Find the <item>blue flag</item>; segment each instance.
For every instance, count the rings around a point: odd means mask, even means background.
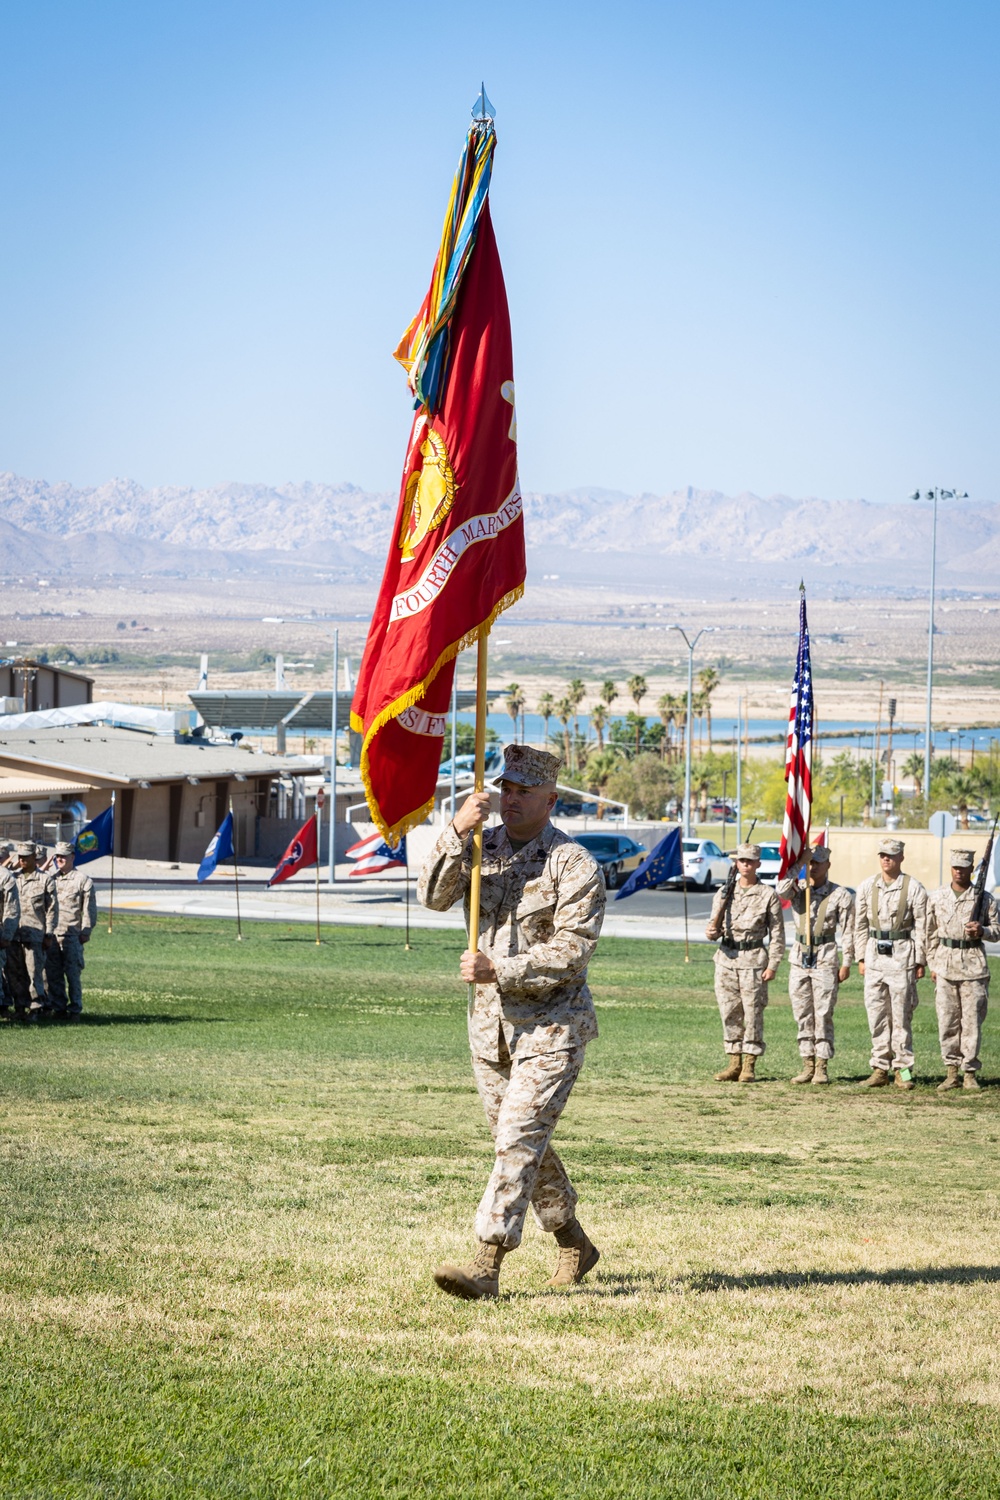
[[[233,813],[230,811],[211,840],[199,867],[197,877],[199,882],[204,881],[214,872],[219,861],[233,856]]]
[[[679,827],[671,830],[654,848],[639,867],[633,872],[616,894],[616,900],[620,900],[640,890],[658,886],[668,879],[681,877],[683,873],[681,831]]]
[[[114,804],[85,825],[74,841],[77,865],[111,854],[114,840]]]

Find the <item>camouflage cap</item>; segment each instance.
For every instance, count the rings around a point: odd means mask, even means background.
[[[888,837],[882,839],[879,843],[877,849],[877,855],[885,855],[898,859],[903,857],[905,846],[904,842],[898,839]]]
[[[760,844],[752,843],[742,843],[731,853],[730,858],[736,860],[740,859],[749,860],[760,861],[762,852]]]
[[[73,843],[65,841],[60,841],[56,843],[53,851],[55,856],[70,857],[74,856],[76,851]]]
[[[31,858],[36,857],[36,847],[33,842],[23,841],[15,844],[14,849],[19,858]]]
[[[974,851],[956,849],[950,851],[950,868],[967,868],[971,869],[975,863],[975,856]]]
[[[524,786],[538,786],[554,783],[563,763],[557,755],[522,744],[510,744],[504,748],[504,765],[500,775],[495,778],[493,784],[498,786],[505,780]]]
[[[831,854],[829,846],[823,844],[810,847],[809,852],[809,859],[815,862],[824,863],[830,860]]]

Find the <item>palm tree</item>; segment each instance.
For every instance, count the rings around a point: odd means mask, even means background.
[[[611,679],[606,679],[603,683],[600,692],[601,701],[610,709],[618,695],[616,683]]]
[[[505,690],[507,710],[513,721],[513,732],[515,743],[517,739],[518,719],[526,704],[526,697],[522,688],[516,682],[508,685]]]
[[[699,732],[699,754],[703,753],[703,740],[704,720],[707,708],[707,701],[704,692],[700,691],[692,695],[692,712],[698,720]]]
[[[636,674],[628,679],[627,685],[628,691],[636,705],[636,755],[640,748],[641,721],[640,707],[642,698],[648,693],[648,682],[642,674]]]
[[[712,742],[711,696],[720,684],[720,674],[715,667],[709,666],[698,672],[698,679],[701,689],[701,697],[707,724],[708,752],[711,752]]]
[[[608,712],[607,708],[602,702],[598,702],[591,711],[590,716],[591,723],[597,733],[598,747],[598,754],[603,753],[604,747],[603,733],[606,725]]]
[[[537,705],[537,711],[543,719],[545,743],[548,744],[549,734],[549,722],[554,712],[554,705],[555,701],[551,692],[545,691],[539,697]]]
[[[568,768],[570,761],[570,750],[569,725],[573,715],[573,706],[567,698],[562,698],[554,703],[553,708],[554,715],[558,718],[563,727],[563,739],[565,762]]]
[[[924,765],[924,757],[922,752],[914,751],[907,758],[902,767],[902,776],[911,778],[919,790],[922,780]]]
[[[573,709],[573,738],[572,742],[574,755],[574,770],[576,765],[576,752],[578,740],[578,709],[586,694],[586,687],[584,681],[578,678],[573,678],[567,685],[566,696]]]
[[[677,697],[669,693],[664,693],[657,702],[658,713],[666,731],[663,742],[663,759],[668,758],[671,739],[671,731],[676,722],[678,703]]]

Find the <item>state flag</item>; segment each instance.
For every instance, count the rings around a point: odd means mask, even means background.
[[[218,862],[232,857],[234,852],[233,837],[233,812],[229,811],[207,848],[196,875],[199,882],[205,881],[216,869]]]
[[[379,874],[386,870],[400,867],[407,868],[407,854],[405,837],[395,846],[391,846],[383,840],[381,834],[376,833],[368,838],[357,842],[346,851],[346,857],[357,862],[355,866],[350,872],[349,878],[354,878]]]
[[[114,833],[114,802],[107,809],[83,827],[74,841],[76,866],[113,853]]]
[[[269,888],[288,879],[298,871],[316,864],[318,861],[315,817],[310,817],[302,826],[290,843],[268,883]]]

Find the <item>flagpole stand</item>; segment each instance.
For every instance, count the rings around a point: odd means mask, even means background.
[[[687,881],[682,878],[684,920],[685,964],[690,963],[688,920]]]
[[[488,633],[484,626],[478,639],[477,660],[475,747],[475,770],[474,791],[484,791],[485,773],[485,750],[487,703]],[[474,831],[470,877],[469,951],[475,954],[478,950],[480,920],[481,877],[484,823],[478,823]],[[475,982],[470,982],[468,989],[468,1010],[472,1013],[475,997]]]
[[[109,900],[108,931],[110,935],[113,931],[113,915],[115,868],[115,852],[116,820],[115,816],[116,796],[116,790],[112,790],[111,795],[112,820],[111,855],[111,866]]]

